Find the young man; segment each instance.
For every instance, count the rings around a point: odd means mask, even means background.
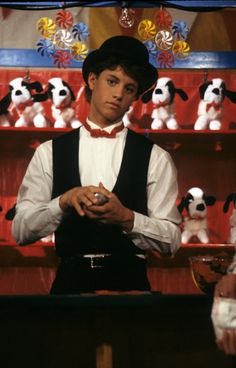
[[[180,242],[180,216],[176,207],[176,200],[178,192],[175,167],[168,153],[144,137],[125,128],[122,122],[122,118],[133,102],[156,82],[158,72],[149,62],[149,56],[146,47],[137,39],[126,36],[115,36],[105,41],[100,48],[90,53],[84,62],[82,71],[90,107],[87,120],[82,127],[41,145],[36,151],[30,163],[19,191],[13,227],[13,235],[19,244],[31,243],[51,233],[55,233],[56,251],[61,260],[51,291],[52,294],[75,294],[105,290],[116,291],[149,290],[150,286],[146,274],[146,250],[154,249],[165,255],[173,255],[178,249]],[[101,205],[99,195],[106,199]]]

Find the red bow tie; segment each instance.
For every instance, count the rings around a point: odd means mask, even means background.
[[[99,137],[114,138],[116,137],[116,133],[124,129],[124,125],[122,124],[112,129],[112,131],[110,133],[104,130],[100,129],[92,129],[88,123],[84,122],[84,127],[89,131],[91,136],[96,138]]]
[[[208,113],[208,110],[212,107],[217,111],[221,110],[222,105],[220,104],[222,103],[217,104],[213,102],[212,103],[208,103],[206,106],[206,110]]]
[[[168,102],[160,102],[152,105],[154,105],[154,109],[155,108],[165,107],[171,104]]]

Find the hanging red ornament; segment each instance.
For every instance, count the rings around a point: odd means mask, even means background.
[[[71,12],[64,9],[62,10],[60,10],[56,15],[56,24],[61,28],[67,29],[71,28],[71,27],[73,23],[73,17]]]
[[[71,60],[70,54],[66,51],[62,50],[58,50],[52,55],[53,59],[53,64],[59,68],[65,68],[70,64]]]
[[[171,68],[173,66],[175,59],[172,53],[172,52],[167,51],[163,51],[159,53],[157,57],[157,61],[160,67],[163,68]]]
[[[160,29],[170,29],[170,28],[172,24],[172,17],[171,15],[166,9],[162,8],[155,13],[154,18],[154,22],[156,26]]]

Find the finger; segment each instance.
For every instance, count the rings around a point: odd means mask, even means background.
[[[99,193],[101,193],[108,197],[109,198],[113,197],[112,196],[112,193],[106,189],[102,182],[99,182]]]
[[[81,205],[77,202],[76,202],[74,206],[74,207],[76,211],[79,215],[80,216],[84,216],[85,214],[85,213]]]
[[[88,207],[93,205],[97,203],[97,198],[96,200],[95,194],[97,191],[97,187],[89,187],[84,191],[83,195],[80,195],[79,199],[78,197],[78,202]]]
[[[221,345],[222,349],[225,353],[225,354],[230,355],[235,355],[236,353],[236,345],[235,330],[225,330],[222,337],[221,341]]]
[[[231,355],[235,355],[236,353],[236,331],[233,329],[227,331],[228,335],[228,339],[229,353]]]
[[[87,209],[83,209],[87,212],[86,213],[88,212],[94,215],[95,216],[99,217],[103,216],[107,213],[106,209],[106,205],[108,204],[103,204],[105,205],[97,205],[99,206],[94,205],[87,207],[85,208]]]

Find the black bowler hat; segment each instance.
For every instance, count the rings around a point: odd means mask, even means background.
[[[158,77],[158,73],[156,69],[149,61],[149,54],[147,49],[145,45],[140,41],[134,37],[119,35],[120,36],[115,36],[108,39],[97,49],[88,54],[86,58],[83,63],[82,70],[83,77],[85,82],[87,83],[89,74],[93,69],[93,65],[105,61],[108,57],[113,56],[117,58],[117,60],[126,60],[133,63],[135,65],[143,67],[143,72],[142,78],[143,80],[142,85],[139,86],[140,93],[142,93],[149,89],[156,81]]]

